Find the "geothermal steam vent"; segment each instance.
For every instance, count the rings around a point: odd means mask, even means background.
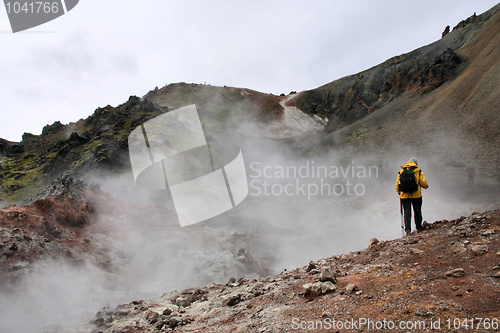
[[[166,189],[170,191],[181,226],[197,223],[224,213],[242,202],[248,194],[248,186],[246,172],[243,158],[240,148],[229,144],[208,143],[195,105],[191,105],[165,113],[146,122],[132,131],[128,139],[130,160],[135,181],[139,186],[150,189]]]

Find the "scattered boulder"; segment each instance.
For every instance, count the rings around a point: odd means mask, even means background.
[[[239,295],[234,295],[230,297],[227,301],[226,305],[231,307],[241,302],[242,300],[241,295],[237,294]]]
[[[92,322],[98,327],[100,327],[105,325],[105,319],[103,317],[99,317],[97,318]]]
[[[170,328],[172,329],[180,325],[181,323],[181,319],[180,317],[168,316],[168,318],[166,318],[159,323],[158,322],[157,328],[162,329],[166,328]]]
[[[306,272],[309,272],[313,270],[314,269],[316,269],[317,265],[318,264],[314,261],[310,261],[307,268],[306,267]]]
[[[415,315],[422,317],[429,317],[434,315],[434,313],[428,309],[423,308],[419,308],[415,310]]]
[[[426,253],[424,251],[417,248],[411,248],[410,250],[412,254],[419,255]]]
[[[261,282],[258,282],[254,284],[247,289],[249,293],[253,294],[255,296],[259,296],[263,294],[264,292],[264,290],[265,284]]]
[[[369,242],[369,247],[371,247],[379,243],[379,240],[378,239],[374,237],[375,238],[371,238]]]
[[[176,300],[176,305],[178,306],[187,307],[191,305],[191,299],[189,297],[183,296],[178,296]]]
[[[304,297],[308,299],[311,299],[319,296],[336,290],[336,286],[330,281],[325,281],[327,282],[322,282],[308,283],[303,285]]]
[[[485,237],[491,236],[495,234],[495,230],[493,229],[488,229],[484,231],[481,235]]]
[[[348,295],[353,293],[354,292],[358,291],[358,287],[355,284],[351,283],[347,285],[345,289],[345,293],[348,294]]]
[[[446,272],[445,275],[445,276],[450,277],[461,277],[465,275],[465,272],[463,268],[457,268]]]
[[[152,324],[156,322],[157,322],[159,315],[158,313],[154,311],[148,310],[148,311],[145,316],[145,318],[148,322]]]
[[[467,250],[463,243],[454,243],[451,248],[454,253],[457,254],[461,254],[466,252]]]
[[[125,310],[118,310],[116,313],[117,316],[128,316],[130,314],[130,310],[129,310],[123,309]]]
[[[489,250],[487,244],[475,243],[471,245],[471,251],[474,255],[479,256],[488,253]]]
[[[326,281],[321,284],[321,288],[322,294],[325,294],[329,292],[335,291],[338,288],[330,281]]]
[[[322,267],[321,270],[319,279],[321,282],[332,281],[330,282],[335,283],[337,282],[335,274],[332,273],[329,267]]]

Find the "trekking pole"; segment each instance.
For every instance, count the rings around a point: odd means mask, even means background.
[[[400,197],[400,207],[401,219],[402,237],[406,236],[405,235],[404,223],[404,219],[403,208],[402,200]]]

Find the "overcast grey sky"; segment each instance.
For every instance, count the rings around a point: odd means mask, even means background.
[[[154,87],[181,81],[243,87],[276,94],[312,89],[341,77],[359,72],[394,56],[410,51],[439,39],[446,25],[453,26],[474,13],[480,14],[494,6],[497,0],[395,1],[285,0],[253,1],[225,0],[214,1],[168,0],[80,0],[79,4],[64,16],[24,32],[12,34],[5,9],[0,9],[0,137],[19,142],[24,131],[40,135],[43,126],[58,120],[66,124],[91,115],[97,107],[122,104],[131,95],[142,96]]]

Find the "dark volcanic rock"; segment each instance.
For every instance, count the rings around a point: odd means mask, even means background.
[[[392,58],[384,63],[357,75],[348,76],[313,90],[306,91],[300,94],[292,103],[306,112],[329,118],[327,130],[334,130],[352,123],[379,108],[396,97],[406,92],[417,94],[423,94],[431,91],[455,76],[458,72],[463,59],[450,48],[440,49],[430,49],[426,47],[407,54]]]
[[[55,134],[64,129],[64,125],[59,121],[57,121],[53,123],[54,124],[44,126],[42,133],[43,136],[47,136]]]
[[[442,37],[444,37],[449,34],[450,30],[450,26],[449,25],[447,26],[446,27],[442,34]]]
[[[36,195],[26,200],[22,205],[26,205],[42,199],[46,199],[50,197],[65,197],[71,199],[81,198],[83,194],[87,187],[86,183],[79,179],[74,179],[72,175],[67,174],[63,174],[54,180],[47,188],[40,192]]]
[[[6,156],[8,155],[10,151],[11,145],[8,141],[0,138],[0,156]]]
[[[235,295],[231,297],[230,297],[228,301],[227,302],[227,306],[229,306],[231,307],[241,302],[241,296],[239,295]]]

